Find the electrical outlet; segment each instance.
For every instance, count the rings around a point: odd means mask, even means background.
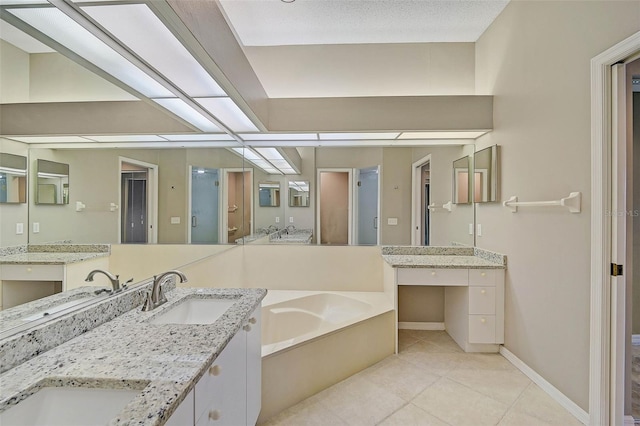
[[[179,217],[171,217],[170,219],[170,223],[173,224],[180,224],[181,220],[181,218]]]
[[[33,233],[39,233],[40,231],[39,223],[38,222],[34,222],[33,225]]]
[[[280,217],[275,217],[275,222],[278,223],[280,222]]]
[[[387,220],[388,225],[394,225],[392,226],[398,225],[398,218],[388,218],[388,222]]]
[[[482,236],[482,226],[483,225],[479,224],[477,226],[477,236]]]
[[[468,233],[469,235],[473,235],[473,225],[474,224],[470,223],[468,229]]]
[[[20,235],[24,233],[24,224],[22,223],[16,223],[16,235]]]
[[[294,217],[289,217],[289,223],[294,223]]]

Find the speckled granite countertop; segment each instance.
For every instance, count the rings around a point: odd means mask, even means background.
[[[383,259],[393,267],[406,268],[452,268],[495,269],[506,269],[506,256],[478,248],[453,246],[449,247],[426,247],[404,246],[390,246],[382,248]]]
[[[0,251],[0,264],[30,264],[53,265],[61,265],[80,262],[100,257],[105,257],[110,255],[110,246],[106,244],[44,244],[40,245],[32,245],[22,246]]]
[[[295,230],[287,233],[281,232],[274,234],[270,235],[269,242],[271,244],[310,244],[312,239],[312,230]]]
[[[166,421],[226,345],[258,306],[266,294],[265,289],[212,289],[179,288],[165,294],[170,302],[150,312],[142,312],[138,307],[88,332],[81,335],[7,371],[0,376],[0,411],[19,402],[44,386],[69,386],[123,388],[141,390],[140,394],[130,403],[108,424],[113,425],[161,425]],[[235,304],[212,325],[150,325],[149,320],[183,301],[187,297],[205,298],[212,297],[236,300]]]

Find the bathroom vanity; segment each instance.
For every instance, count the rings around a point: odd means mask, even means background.
[[[504,290],[506,262],[506,256],[476,248],[462,247],[382,247],[383,258],[392,269],[393,283],[397,292],[397,286],[444,286],[444,327],[448,333],[465,352],[498,352],[500,344],[504,343]]]
[[[18,365],[0,375],[0,424],[16,412],[22,417],[21,408],[33,413],[39,410],[28,407],[39,404],[37,397],[53,392],[54,398],[82,387],[83,403],[73,403],[73,411],[63,405],[64,411],[95,421],[98,416],[105,416],[104,424],[133,425],[202,425],[210,423],[232,425],[255,424],[260,408],[261,374],[260,303],[267,292],[262,289],[215,289],[177,288],[166,293],[168,302],[148,312],[140,311],[142,294],[149,290],[149,285],[144,284],[113,297],[122,299],[130,296],[136,307],[101,325]],[[177,316],[188,303],[190,312],[202,312],[197,316]],[[109,312],[109,305],[93,307],[92,316],[100,315],[99,311]],[[47,413],[48,417],[67,414]]]

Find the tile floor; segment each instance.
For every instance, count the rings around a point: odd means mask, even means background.
[[[399,336],[399,354],[391,356],[367,369],[293,406],[268,421],[264,426],[364,426],[368,425],[397,426],[447,425],[462,426],[498,425],[502,426],[577,425],[581,423],[499,354],[465,354],[444,331],[425,331],[401,330]]]

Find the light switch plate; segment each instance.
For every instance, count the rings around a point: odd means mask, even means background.
[[[388,225],[394,225],[394,226],[398,224],[398,218],[388,218],[388,222],[387,220]]]
[[[280,222],[280,217],[275,217],[275,222],[278,223]]]
[[[40,231],[39,222],[34,222],[33,225],[33,233],[39,233]]]
[[[20,235],[24,233],[24,224],[22,223],[16,223],[16,235]]]
[[[294,223],[294,217],[289,217],[289,223]]]
[[[477,224],[477,236],[482,236],[482,226],[481,224]]]
[[[173,224],[180,224],[181,220],[181,218],[179,217],[171,217],[170,219],[170,223]]]
[[[469,235],[473,235],[473,225],[474,224],[470,223],[468,229],[468,231]]]

